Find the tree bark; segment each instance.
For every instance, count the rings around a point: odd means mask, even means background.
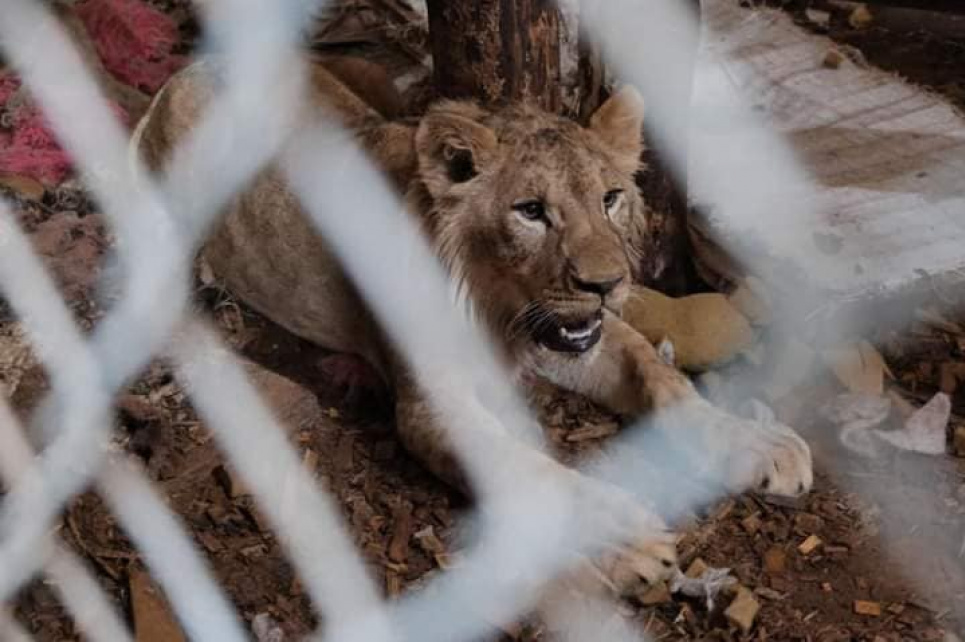
[[[560,111],[560,18],[554,2],[549,0],[428,0],[430,37],[434,61],[435,87],[441,95],[451,98],[473,98],[485,104],[493,105],[527,99],[550,112]]]
[[[693,261],[693,252],[688,225],[687,172],[685,165],[673,174],[661,158],[661,150],[648,147],[644,154],[644,161],[649,169],[640,176],[638,182],[641,192],[653,211],[648,227],[649,234],[644,252],[641,273],[644,284],[673,296],[677,296],[693,292],[701,286]],[[690,59],[668,61],[675,73],[669,74],[659,96],[643,96],[652,108],[684,114],[690,109],[699,43],[696,39],[685,48],[691,53]],[[673,119],[679,130],[672,140],[688,140],[689,118]],[[695,20],[699,20],[700,0],[687,0]],[[652,141],[655,137],[646,133],[651,131],[645,118],[645,138]]]

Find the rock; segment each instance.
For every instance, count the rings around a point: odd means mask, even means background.
[[[784,573],[786,569],[786,554],[784,550],[778,547],[772,547],[765,552],[763,557],[764,567],[767,573],[772,575],[776,575]]]
[[[141,570],[135,570],[129,578],[132,609],[136,642],[186,642],[186,638],[159,589],[155,586],[146,572]]]
[[[646,288],[634,286],[624,309],[623,318],[633,327],[645,336],[655,345],[666,339],[673,343],[677,366],[685,370],[701,372],[726,363],[744,351],[751,348],[755,341],[755,334],[748,321],[724,295],[716,293],[703,293],[675,299]]]
[[[756,617],[760,609],[760,605],[751,591],[741,585],[737,590],[737,595],[725,611],[724,615],[730,623],[740,628],[742,632],[748,633],[753,626]]]
[[[811,534],[798,546],[798,551],[803,555],[808,555],[815,551],[823,542],[819,536]]]
[[[882,609],[880,603],[876,602],[861,600],[855,600],[853,606],[854,611],[856,614],[874,617],[880,617],[882,613]]]

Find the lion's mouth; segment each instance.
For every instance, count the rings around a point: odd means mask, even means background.
[[[602,310],[588,318],[574,319],[555,318],[550,322],[542,324],[534,338],[540,344],[550,350],[558,352],[577,353],[585,352],[598,343],[602,335]]]

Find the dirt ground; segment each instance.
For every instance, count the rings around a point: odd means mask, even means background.
[[[965,460],[892,451],[878,457],[859,457],[841,448],[836,428],[817,410],[843,392],[839,383],[826,376],[799,388],[775,408],[805,434],[814,447],[818,474],[814,492],[797,501],[776,501],[749,494],[724,501],[691,518],[680,548],[685,569],[695,563],[728,568],[760,607],[750,631],[742,631],[724,615],[730,596],[709,613],[702,600],[654,591],[626,601],[622,614],[639,622],[654,640],[953,641],[965,631]],[[251,360],[252,377],[291,430],[291,438],[309,468],[337,500],[358,547],[387,596],[398,596],[454,562],[454,529],[470,506],[409,458],[392,433],[391,400],[365,365],[342,355],[331,355],[290,335],[235,302],[228,293],[198,283],[198,306],[211,315],[231,345]],[[268,613],[293,640],[317,626],[315,613],[271,531],[239,479],[224,464],[216,446],[164,361],[159,359],[119,400],[118,442],[138,457],[208,560],[218,580],[246,620]],[[83,190],[70,184],[37,192],[16,184],[1,188],[16,203],[20,219],[57,278],[79,321],[89,330],[110,307],[110,293],[95,297],[94,286],[111,239],[101,218]],[[935,292],[911,326],[866,338],[880,350],[891,373],[886,386],[896,401],[892,421],[944,390],[953,399],[952,429],[965,426],[965,316],[950,311],[948,293]],[[889,31],[873,25],[855,29],[837,14],[829,27],[832,37],[861,49],[868,60],[943,92],[965,108],[965,42],[916,32]],[[58,534],[88,562],[120,611],[133,618],[132,578],[144,567],[141,558],[98,496],[88,492],[71,503]],[[548,390],[536,402],[552,440],[574,455],[591,449],[620,429],[619,421],[581,400]],[[25,417],[46,391],[46,374],[25,346],[20,325],[0,302],[0,382],[18,410]],[[15,615],[40,640],[76,640],[80,636],[49,583],[38,578],[19,594]],[[493,633],[492,639],[536,640],[550,637],[536,622]],[[195,32],[180,2],[158,3],[182,20],[186,39]],[[805,2],[786,6],[806,23]]]

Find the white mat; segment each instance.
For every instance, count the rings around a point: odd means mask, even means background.
[[[965,274],[965,120],[948,102],[889,73],[845,61],[837,70],[824,67],[823,59],[835,45],[829,38],[808,34],[779,11],[741,9],[736,0],[704,0],[705,33],[695,91],[695,111],[691,156],[691,192],[696,202],[712,206],[706,229],[728,245],[736,243],[753,270],[783,290],[806,287],[826,300],[848,300],[898,292],[927,276]],[[705,196],[711,183],[721,181],[722,168],[736,168],[759,175],[744,207],[721,213]],[[734,135],[750,118],[763,118],[786,137],[789,149],[735,143]],[[794,157],[810,172],[810,182],[781,170],[785,156],[792,166]],[[728,61],[722,64],[707,63],[710,54]],[[742,112],[739,103],[751,108]]]

